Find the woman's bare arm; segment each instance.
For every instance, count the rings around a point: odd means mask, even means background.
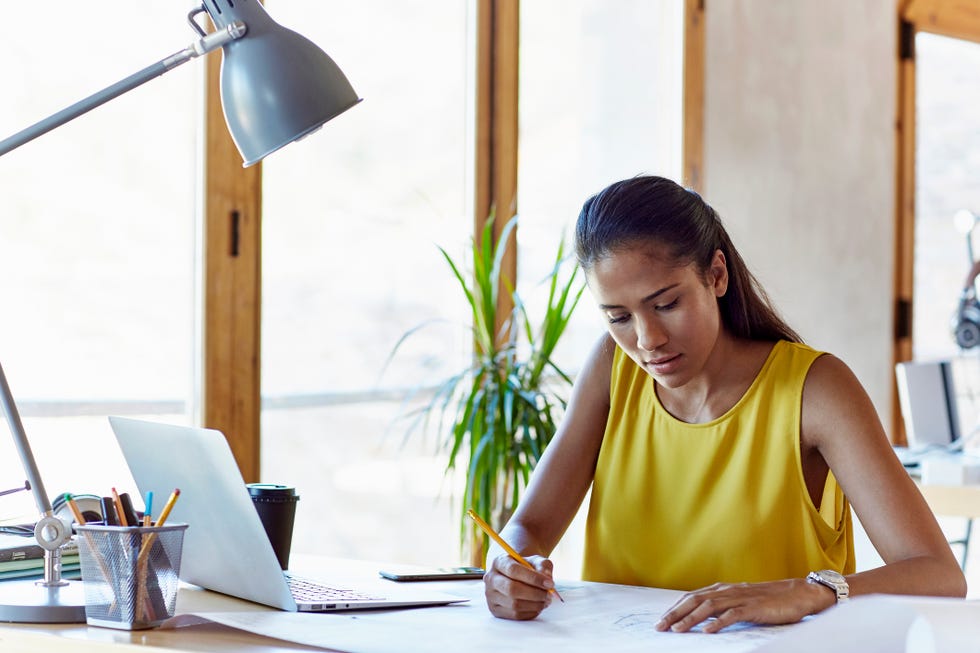
[[[539,462],[517,510],[501,534],[510,545],[536,566],[537,570],[529,570],[511,559],[497,547],[492,546],[487,557],[491,562],[485,580],[488,605],[495,616],[516,619],[529,619],[540,613],[550,602],[548,591],[553,586],[551,561],[547,559],[576,514],[591,484],[609,411],[609,383],[614,345],[610,337],[605,334],[594,347],[575,383],[566,411],[556,435]]]
[[[931,511],[891,448],[870,398],[849,368],[833,356],[823,355],[813,363],[804,386],[801,445],[805,468],[815,460],[822,470],[831,469],[886,565],[847,576],[851,594],[885,593],[950,596],[965,596],[966,581]],[[831,589],[796,578],[754,584],[719,584],[688,593],[664,615],[657,629],[686,631],[713,617],[702,629],[712,633],[741,620],[762,623],[790,623],[834,605],[836,598]]]
[[[815,362],[808,377],[804,393],[803,432],[806,437],[804,443],[817,449],[838,480],[875,548],[886,565],[852,575],[848,578],[851,594],[883,593],[950,596],[964,596],[966,591],[965,579],[933,514],[912,480],[893,452],[870,399],[850,369],[837,358],[825,354]]]

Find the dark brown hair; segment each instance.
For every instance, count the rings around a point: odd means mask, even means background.
[[[576,224],[576,252],[579,263],[587,273],[596,262],[622,249],[651,242],[665,247],[677,265],[695,264],[698,274],[706,279],[715,251],[720,249],[725,256],[729,280],[727,292],[718,302],[723,324],[736,337],[772,341],[781,339],[802,343],[800,336],[781,318],[764,290],[749,270],[733,244],[718,215],[699,195],[665,178],[654,176],[639,176],[612,184],[585,202]]]

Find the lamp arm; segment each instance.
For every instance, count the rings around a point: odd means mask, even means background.
[[[6,416],[15,445],[41,517],[35,524],[35,538],[44,551],[45,564],[43,586],[54,587],[62,585],[60,561],[60,547],[70,539],[71,531],[56,517],[40,476],[35,459],[25,432],[2,366],[0,364],[0,403]]]
[[[196,57],[209,53],[244,35],[247,29],[243,21],[235,21],[223,29],[212,32],[193,42],[185,48],[66,108],[5,139],[0,142],[0,157],[26,143],[84,114]]]
[[[14,442],[39,512],[43,515],[53,515],[53,509],[39,474],[37,466],[23,427],[18,410],[12,396],[2,365],[0,365],[0,403],[7,419]]]

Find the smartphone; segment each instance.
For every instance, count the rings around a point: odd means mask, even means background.
[[[477,567],[460,566],[456,567],[434,567],[401,566],[379,570],[380,577],[399,582],[424,581],[451,580],[482,579],[485,573],[484,569]]]

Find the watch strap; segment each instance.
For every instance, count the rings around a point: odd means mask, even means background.
[[[837,604],[841,603],[849,600],[849,586],[844,576],[839,573],[832,570],[811,571],[805,579],[809,582],[820,584],[831,589],[835,594]]]

